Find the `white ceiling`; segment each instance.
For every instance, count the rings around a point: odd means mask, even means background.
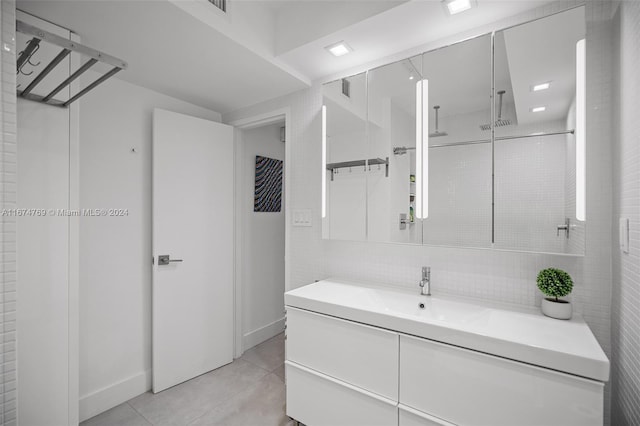
[[[584,8],[577,8],[504,31],[504,51],[496,51],[496,55],[507,59],[514,94],[516,115],[519,124],[565,119],[575,95],[576,79],[576,42],[585,37],[585,23]],[[551,87],[547,90],[536,92],[531,91],[532,85],[551,81]],[[545,105],[546,111],[538,113],[531,112],[531,108]]]
[[[440,117],[489,110],[491,90],[491,35],[485,35],[440,49],[373,69],[368,73],[368,83],[369,97],[377,99],[386,98],[402,109],[410,116],[415,116],[416,102],[416,84],[420,78],[428,80],[428,107],[431,114],[435,105],[442,107],[439,111]],[[508,71],[497,86],[510,88]],[[497,67],[506,66],[506,59],[497,63]],[[512,101],[513,97],[507,95],[504,102]],[[353,89],[356,82],[352,82]],[[360,84],[365,84],[364,79]]]
[[[229,0],[229,13],[225,17],[205,0],[18,0],[18,8],[77,32],[85,44],[127,61],[130,68],[115,77],[224,113],[307,87],[313,81],[370,63],[410,49],[517,14],[543,3],[539,0],[480,0],[476,9],[451,17],[445,14],[439,0],[385,0],[377,1],[355,0]],[[344,39],[355,51],[340,58],[332,57],[323,47]]]
[[[360,65],[370,63],[416,47],[486,25],[531,9],[547,2],[538,0],[478,0],[478,7],[452,17],[445,13],[440,0],[414,0],[399,5],[382,13],[369,17],[346,28],[327,35],[280,55],[279,59],[288,64],[313,80],[320,79],[326,76],[338,74],[342,71],[356,68]],[[341,40],[347,41],[354,51],[347,55],[336,58],[331,56],[323,47]]]
[[[117,78],[220,112],[230,111],[304,88],[307,84],[264,58],[186,13],[168,1],[27,1],[18,1],[18,8],[72,30],[80,35],[82,43],[124,60],[129,63],[129,68],[119,73]]]

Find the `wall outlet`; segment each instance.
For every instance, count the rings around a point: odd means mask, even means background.
[[[624,253],[629,253],[629,218],[619,218],[619,238],[620,250]]]
[[[293,226],[302,227],[312,227],[312,211],[309,209],[293,209]]]

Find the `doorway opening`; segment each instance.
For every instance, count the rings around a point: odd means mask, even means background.
[[[235,356],[239,357],[247,350],[283,332],[285,323],[284,296],[287,286],[287,233],[288,214],[287,161],[289,150],[287,143],[288,136],[287,119],[288,112],[281,111],[232,123],[236,128],[236,262],[235,276],[236,290],[236,321],[235,327],[236,349]]]

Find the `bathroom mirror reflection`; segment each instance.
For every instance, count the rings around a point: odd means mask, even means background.
[[[367,239],[367,190],[368,144],[366,131],[367,109],[366,73],[356,75],[328,83],[323,86],[322,133],[323,168],[322,199],[322,224],[323,238],[342,240],[362,241]]]
[[[420,140],[423,124],[416,118],[421,109],[422,61],[420,55],[371,70],[368,74],[368,123],[369,157],[374,164],[368,165],[368,191],[367,195],[368,227],[368,241],[395,242],[420,244],[422,237],[422,222],[417,216],[416,206],[421,194],[417,192],[416,179],[416,141]]]
[[[488,34],[437,50],[424,53],[422,57],[423,77],[428,83],[424,104],[427,109],[428,121],[425,117],[425,145],[429,147],[424,152],[423,162],[428,162],[428,183],[424,185],[423,194],[425,201],[423,208],[423,244],[468,247],[491,247],[491,132],[483,127],[491,121],[491,35]]]
[[[495,33],[495,78],[496,84],[495,111],[495,184],[494,189],[495,199],[494,248],[573,254],[584,254],[585,217],[584,210],[584,113],[584,50],[585,24],[584,7],[571,10]]]
[[[323,85],[323,238],[404,243],[584,255],[585,233],[585,12],[582,6],[558,14],[460,42]]]

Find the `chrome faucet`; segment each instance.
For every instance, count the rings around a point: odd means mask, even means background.
[[[430,271],[430,267],[426,266],[425,265],[422,269],[422,279],[419,284],[419,285],[421,289],[421,295],[430,296],[431,296],[431,292]]]

